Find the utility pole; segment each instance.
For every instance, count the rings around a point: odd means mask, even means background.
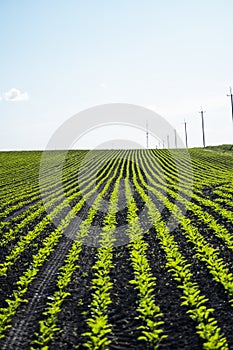
[[[233,100],[232,89],[230,86],[230,94],[226,96],[231,97],[231,101],[232,113],[232,123],[233,121]]]
[[[188,148],[188,144],[187,135],[187,123],[184,119],[185,132],[185,136],[186,148]]]
[[[175,148],[177,148],[177,136],[176,129],[174,129],[175,141]]]
[[[198,113],[201,113],[202,123],[202,127],[203,141],[203,146],[205,149],[205,137],[204,122],[204,116],[205,110],[204,112],[201,106],[201,111]]]
[[[148,129],[148,121],[146,121],[146,146],[148,150],[148,138],[149,134]]]
[[[170,139],[168,134],[167,136],[167,144],[168,150],[170,147]]]
[[[165,143],[163,139],[163,150],[165,147]]]

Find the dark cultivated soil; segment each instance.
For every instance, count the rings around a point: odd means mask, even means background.
[[[148,245],[147,256],[153,276],[157,278],[154,293],[154,301],[160,308],[163,315],[162,319],[165,323],[162,327],[167,338],[161,342],[160,348],[170,350],[198,350],[203,348],[203,342],[196,333],[196,322],[189,317],[187,308],[181,305],[182,291],[166,268],[166,257],[158,239],[156,229],[150,225],[146,206],[132,184],[133,180],[131,176],[131,189],[137,205],[140,223],[145,232],[144,239]],[[137,311],[138,301],[138,292],[129,281],[135,278],[130,256],[132,246],[120,243],[129,240],[125,231],[128,211],[126,205],[124,182],[122,179],[119,195],[119,210],[116,216],[118,237],[119,244],[113,250],[113,267],[110,272],[110,277],[113,284],[111,291],[111,304],[109,308],[108,318],[112,328],[110,350],[154,350],[151,346],[137,339],[140,334],[138,327],[142,324]],[[49,349],[56,350],[84,349],[83,343],[87,340],[82,334],[88,331],[87,320],[90,315],[90,307],[92,299],[92,291],[93,266],[96,260],[99,235],[103,226],[105,213],[107,208],[103,205],[96,213],[93,223],[94,228],[88,244],[84,244],[77,262],[78,267],[73,274],[71,282],[65,290],[71,294],[65,299],[58,317],[57,326],[61,329],[49,344]],[[42,267],[35,280],[31,283],[24,297],[29,301],[20,306],[12,322],[12,328],[7,330],[5,339],[0,340],[0,350],[30,350],[30,344],[35,338],[34,334],[39,331],[39,321],[44,319],[43,312],[49,297],[56,291],[56,279],[73,242],[71,238],[79,228],[72,222],[67,231],[71,236],[64,234],[50,257]],[[181,252],[191,266],[193,281],[198,283],[202,295],[208,297],[207,306],[214,309],[213,315],[227,338],[230,349],[233,349],[233,313],[229,301],[229,297],[222,286],[214,280],[205,264],[196,258],[193,246],[185,237],[180,226],[175,223],[169,212],[153,193],[148,193],[160,211],[164,221],[168,224]],[[30,264],[33,256],[42,245],[42,242],[56,227],[51,223],[41,235],[32,242],[9,271],[7,277],[0,277],[0,307],[7,307],[6,299],[10,297],[13,290],[17,289],[16,282]],[[233,264],[233,253],[203,222],[198,221],[195,212],[186,211],[183,205],[177,204],[205,238],[210,245],[218,249],[220,256],[232,272]],[[86,216],[97,194],[103,190],[105,183],[103,183],[98,190],[84,205],[81,211],[77,215],[81,222]],[[233,226],[211,209],[202,207],[207,211],[221,224],[233,233]],[[206,187],[203,191],[203,197],[214,201],[218,197],[212,192],[214,188]],[[17,241],[17,239],[6,247],[0,248],[2,262]],[[114,185],[114,180],[103,199],[108,204]],[[74,207],[81,198],[81,196],[71,202],[69,206]],[[33,227],[44,217],[44,213],[32,223]],[[58,218],[60,222],[68,211],[64,210]],[[175,202],[165,191],[161,191],[171,202]],[[140,169],[144,180],[148,183],[148,178]],[[30,226],[21,234],[26,234],[31,228]],[[147,194],[147,189],[141,184]],[[150,169],[145,169],[151,174]]]

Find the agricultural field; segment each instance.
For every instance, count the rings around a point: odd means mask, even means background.
[[[41,165],[41,152],[0,152],[0,346],[1,350],[94,349],[133,349],[137,350],[156,349],[180,350],[211,349],[233,349],[233,154],[200,149],[176,150],[157,149],[153,150],[122,150],[68,151],[64,163],[61,151],[47,151],[43,168]],[[62,178],[58,166],[60,159],[62,163]]]
[[[211,146],[207,146],[206,149],[215,150],[213,151],[229,152],[233,152],[233,145],[231,144],[225,144],[227,145]]]

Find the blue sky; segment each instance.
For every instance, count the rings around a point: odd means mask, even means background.
[[[1,78],[0,93],[0,149],[44,149],[57,128],[71,116],[86,108],[101,104],[114,102],[135,104],[153,109],[172,124],[184,140],[184,132],[183,119],[187,120],[189,146],[202,146],[200,107],[205,108],[206,144],[232,143],[232,127],[230,101],[226,96],[233,81],[233,47],[232,43],[233,23],[232,19],[233,5],[232,0],[197,0],[193,1],[169,0],[123,0],[114,1],[106,0],[75,0],[5,1],[1,0],[0,5],[0,23],[1,37],[0,74]],[[93,137],[86,137],[81,147],[94,147]],[[99,138],[104,142],[106,133],[100,130]]]

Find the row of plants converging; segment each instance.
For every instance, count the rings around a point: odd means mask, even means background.
[[[117,346],[130,347],[130,341],[122,346],[120,335],[115,333],[116,328],[111,313],[116,297],[113,277],[115,268],[123,274],[131,272],[128,278],[125,297],[128,301],[127,289],[134,288],[136,304],[129,306],[136,311],[134,315],[136,327],[126,332],[138,349],[153,349],[174,347],[166,323],[169,318],[161,302],[157,283],[165,277],[157,274],[150,253],[156,243],[165,261],[165,270],[180,295],[179,308],[190,318],[193,329],[203,349],[228,349],[233,347],[231,332],[224,333],[221,320],[211,299],[212,292],[206,292],[198,281],[194,265],[198,262],[205,270],[206,278],[221,287],[233,317],[233,237],[233,159],[232,155],[196,149],[188,152],[184,150],[157,150],[95,151],[87,157],[88,151],[73,151],[68,153],[63,168],[62,186],[56,168],[46,171],[38,181],[40,154],[33,152],[29,155],[14,154],[11,161],[7,162],[0,175],[0,183],[5,200],[1,200],[0,249],[3,253],[0,259],[0,276],[3,290],[8,278],[16,272],[11,291],[4,294],[0,309],[0,346],[11,347],[12,327],[19,314],[23,317],[22,308],[30,310],[31,296],[30,291],[34,290],[45,264],[56,264],[52,253],[56,252],[62,239],[68,236],[72,243],[64,254],[64,258],[57,273],[49,279],[55,286],[51,294],[48,287],[42,314],[33,324],[24,319],[24,326],[31,335],[24,341],[31,350],[47,349],[62,345],[62,334],[66,331],[61,314],[66,301],[77,291],[70,288],[73,278],[82,267],[80,256],[90,241],[96,247],[93,265],[87,273],[91,276],[86,292],[91,300],[83,315],[85,327],[79,330],[77,339],[73,338],[73,348],[102,349],[111,349]],[[119,263],[123,248],[118,246],[119,231],[126,236],[125,251],[127,270],[114,265],[114,261]],[[92,229],[101,213],[102,217],[97,237],[92,237]],[[51,152],[51,164],[55,156],[58,161],[62,154]],[[192,254],[187,255],[181,245],[188,247]],[[22,263],[21,256],[27,254],[28,261]],[[8,160],[9,154],[1,154],[4,160]],[[81,299],[75,307],[82,309]],[[123,197],[125,209],[119,204]],[[19,168],[13,175],[12,167]],[[27,181],[23,180],[28,171]],[[167,295],[174,292],[168,289]]]
[[[11,298],[6,300],[8,307],[0,309],[0,337],[4,337],[4,331],[12,326],[8,323],[10,323],[13,315],[16,313],[17,309],[21,303],[26,301],[22,297],[27,291],[29,285],[34,279],[43,264],[50,255],[55,248],[60,238],[70,223],[72,219],[74,219],[83,206],[85,202],[91,194],[96,192],[98,188],[95,188],[85,196],[84,196],[78,202],[75,207],[70,210],[64,219],[62,219],[60,225],[43,241],[43,245],[39,250],[36,255],[33,256],[32,261],[30,265],[22,275],[16,284],[18,285],[18,289],[13,292]],[[8,263],[9,260],[6,260],[6,262],[2,264],[1,273],[2,275],[6,275],[8,267],[13,265],[12,259],[10,260],[11,264]],[[98,187],[107,179],[115,165],[116,161],[113,161],[111,166],[105,177],[103,177],[98,185]],[[21,253],[23,249],[21,245],[18,245]],[[25,239],[23,243],[25,250]],[[94,178],[93,183],[97,180]],[[14,252],[18,252],[18,250],[14,250]],[[93,210],[91,207],[91,214]]]

